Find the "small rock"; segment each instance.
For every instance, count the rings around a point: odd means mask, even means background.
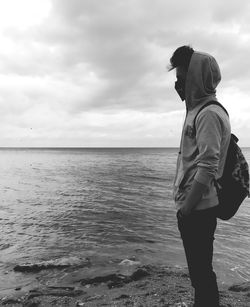
[[[229,291],[238,292],[246,292],[250,291],[250,282],[246,282],[238,285],[234,285],[230,287],[229,286]]]
[[[151,274],[149,272],[146,267],[141,267],[136,270],[132,275],[128,276],[121,274],[112,274],[101,276],[97,276],[93,278],[82,279],[78,281],[83,285],[81,286],[92,285],[96,285],[106,283],[109,289],[114,288],[122,287],[125,284],[135,281],[137,281]]]
[[[67,257],[69,258],[64,257],[66,258],[62,258],[52,260],[44,261],[36,263],[27,263],[19,265],[16,265],[13,270],[16,272],[29,272],[34,273],[42,271],[40,270],[55,269],[62,269],[73,266],[76,267],[87,267],[91,265],[90,260],[88,257],[83,260],[82,258],[72,257]]]
[[[135,281],[139,280],[149,275],[150,275],[148,271],[147,270],[143,268],[140,268],[134,272],[131,277],[132,280]]]
[[[3,305],[12,304],[16,304],[20,303],[20,299],[12,298],[8,298],[6,297],[2,299],[2,303]]]
[[[76,302],[76,306],[78,307],[85,306],[85,303],[81,302]]]

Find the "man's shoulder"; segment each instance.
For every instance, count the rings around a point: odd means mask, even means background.
[[[211,104],[201,109],[203,110],[198,111],[197,117],[197,121],[204,119],[217,119],[215,118],[222,119],[228,121],[229,121],[229,118],[227,114],[223,108],[219,105],[215,104]]]
[[[201,125],[207,128],[207,130],[210,126],[212,130],[214,128],[219,126],[221,130],[222,128],[223,133],[230,135],[231,131],[231,127],[229,117],[227,113],[218,105],[210,105],[200,111],[196,118],[195,123],[196,128],[197,128]]]

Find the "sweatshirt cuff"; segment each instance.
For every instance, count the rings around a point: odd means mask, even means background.
[[[194,178],[196,181],[204,185],[209,186],[209,185],[213,178],[214,177],[210,175],[205,168],[198,168],[198,170]]]

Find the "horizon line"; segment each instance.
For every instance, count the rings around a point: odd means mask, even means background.
[[[168,146],[170,147],[164,146],[0,146],[0,150],[3,149],[7,149],[5,150],[12,149],[179,149],[179,146]],[[241,146],[241,148],[250,148],[250,146]]]
[[[177,148],[179,147],[171,146],[172,147],[162,146],[0,146],[0,149],[90,149],[97,148],[95,149],[104,148]]]

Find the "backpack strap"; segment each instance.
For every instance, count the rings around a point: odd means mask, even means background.
[[[196,135],[196,125],[195,127],[196,119],[197,117],[202,110],[210,105],[215,105],[219,106],[224,110],[228,117],[229,115],[227,111],[224,106],[217,101],[209,101],[209,102],[203,105],[199,110],[195,116],[194,121],[193,132],[194,130],[194,135]],[[217,180],[214,177],[214,182],[216,189],[220,190],[221,188],[221,187]],[[235,135],[231,134],[231,138],[233,138],[233,139],[237,144],[238,140],[238,139]]]
[[[194,135],[196,135],[196,125],[195,127],[196,119],[197,117],[202,110],[210,105],[217,105],[221,107],[225,112],[229,117],[229,115],[227,111],[224,106],[217,101],[209,101],[209,102],[203,105],[199,110],[195,116],[194,121],[194,128],[193,126]]]

